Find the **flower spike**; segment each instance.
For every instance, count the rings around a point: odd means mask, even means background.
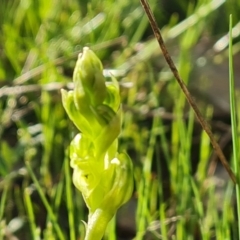
[[[108,223],[115,214],[119,207],[128,201],[132,195],[133,187],[133,169],[130,157],[125,153],[118,153],[117,149],[118,143],[118,139],[121,129],[121,123],[122,111],[120,99],[119,86],[117,81],[113,76],[111,82],[106,82],[103,72],[103,67],[99,58],[87,46],[79,56],[74,71],[73,77],[74,87],[73,91],[67,91],[62,89],[62,99],[63,105],[70,119],[76,126],[80,132],[75,136],[70,145],[70,164],[73,169],[73,182],[76,187],[82,194],[89,211],[85,240],[98,240],[102,239]]]

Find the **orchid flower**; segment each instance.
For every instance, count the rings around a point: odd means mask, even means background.
[[[112,76],[111,81],[107,83],[103,73],[103,67],[101,61],[89,47],[85,47],[79,56],[75,67],[73,76],[74,88],[72,91],[61,90],[63,105],[70,119],[76,126],[80,132],[75,136],[70,145],[70,164],[73,169],[73,182],[76,187],[82,194],[89,211],[88,222],[86,225],[86,233],[85,240],[101,240],[109,222],[117,212],[118,208],[128,201],[132,195],[133,185],[133,175],[132,162],[129,156],[125,153],[118,153],[118,139],[121,129],[121,124],[122,112],[118,81]]]

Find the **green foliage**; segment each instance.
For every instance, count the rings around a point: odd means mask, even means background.
[[[68,147],[74,137],[69,154],[84,157],[98,149],[96,154],[105,153],[118,157],[119,161],[110,168],[110,175],[114,177],[117,163],[129,163],[127,155],[114,155],[118,146],[120,152],[126,151],[132,158],[135,184],[134,194],[129,204],[131,211],[127,211],[127,220],[133,215],[137,225],[131,228],[134,233],[121,238],[151,239],[238,239],[239,211],[235,211],[234,204],[236,190],[228,180],[208,176],[209,165],[214,165],[212,161],[212,149],[206,136],[195,122],[193,114],[164,62],[139,1],[117,0],[100,1],[96,0],[86,1],[81,0],[59,1],[2,0],[0,8],[0,239],[68,239],[73,240],[82,238],[85,234],[85,227],[81,220],[87,221],[88,217],[84,200],[80,192],[73,186]],[[207,60],[207,66],[199,68],[199,74],[213,67],[208,60],[217,61],[226,59],[226,51],[215,52],[214,43],[228,33],[228,14],[233,13],[233,29],[237,24],[239,14],[239,2],[235,0],[162,1],[150,0],[150,4],[163,31],[166,42],[182,77],[186,83],[193,83],[194,72],[198,63]],[[82,51],[84,46],[89,46],[101,60],[95,66],[87,65],[95,70],[86,76],[93,81],[81,83],[77,92],[73,93],[72,77],[78,54]],[[206,104],[199,102],[202,111],[215,130],[224,119],[211,120],[216,111],[208,100]],[[112,240],[117,238],[117,233],[125,232],[121,228],[116,231],[115,222],[119,229],[121,213],[106,232],[104,239]],[[89,165],[80,163],[96,179],[102,174],[100,170],[102,166],[90,161]],[[223,130],[215,132],[217,138],[222,139],[230,127],[228,121],[221,125]],[[239,51],[239,36],[234,36],[231,54]],[[237,140],[239,129],[239,110],[232,114],[236,117],[236,129],[232,132]],[[197,88],[202,88],[203,83],[212,84],[211,79],[202,78]],[[60,88],[68,89],[62,95],[66,100],[62,107]],[[100,182],[108,190],[112,182],[110,178],[108,182]],[[229,143],[225,151],[234,156],[231,146]],[[114,205],[118,207],[126,199],[117,199]],[[83,113],[88,115],[89,123],[79,112],[79,107]],[[77,170],[79,162],[73,160],[71,163]],[[119,182],[114,182],[113,189],[119,189]],[[119,144],[111,142],[119,135]],[[99,172],[92,172],[94,166],[99,166]],[[79,76],[75,71],[74,79],[85,76]],[[82,151],[82,145],[91,151]],[[96,94],[86,96],[90,90]],[[230,87],[233,98],[234,87]],[[240,95],[236,94],[236,104]],[[84,105],[81,99],[89,103]],[[69,110],[67,116],[64,107]],[[122,121],[123,126],[120,132],[120,125]],[[96,142],[93,148],[91,141]],[[236,175],[240,176],[237,167]],[[103,91],[95,91],[101,87]],[[95,185],[100,183],[93,180]],[[80,130],[83,134],[78,136]],[[213,68],[213,72],[219,72]],[[108,136],[105,142],[104,136]]]

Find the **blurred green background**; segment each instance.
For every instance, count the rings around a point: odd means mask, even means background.
[[[73,187],[71,179],[72,171],[69,166],[68,147],[77,130],[68,118],[62,106],[60,92],[61,88],[72,89],[72,75],[77,57],[84,46],[89,46],[103,62],[106,79],[111,74],[115,75],[120,84],[124,112],[122,132],[120,138],[120,151],[127,151],[132,158],[134,165],[135,188],[131,202],[121,209],[106,233],[105,239],[238,239],[238,223],[235,202],[235,190],[224,169],[219,165],[206,136],[201,129],[165,62],[139,1],[113,0],[100,1],[72,0],[67,1],[59,0],[0,0],[0,210],[0,239],[84,239],[84,225],[81,220],[87,221],[87,211],[80,193]],[[240,86],[239,57],[240,21],[240,2],[236,0],[148,0],[151,6],[163,34],[164,39],[184,81],[190,88],[203,114],[208,120],[230,163],[232,152],[230,126],[228,80],[228,47],[229,15],[233,14],[233,51],[236,81],[236,91]]]

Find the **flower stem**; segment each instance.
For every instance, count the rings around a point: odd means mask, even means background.
[[[89,215],[89,217],[86,231],[86,235],[84,240],[101,240],[104,234],[108,224],[111,219],[112,219],[113,215],[101,209],[95,209],[97,210],[93,213]]]

